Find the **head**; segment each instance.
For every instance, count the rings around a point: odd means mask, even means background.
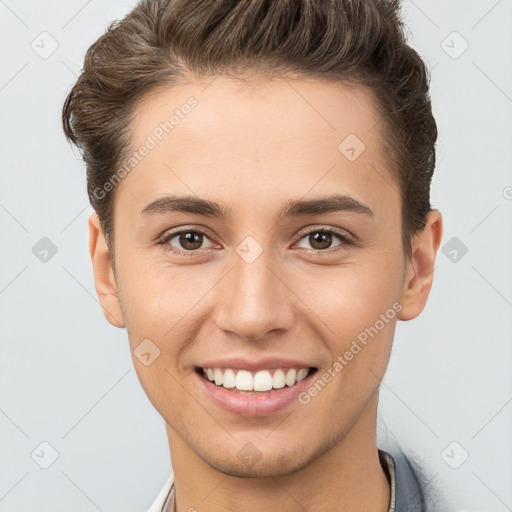
[[[170,438],[179,439],[207,464],[228,474],[251,475],[285,474],[307,465],[348,436],[366,435],[375,419],[378,389],[388,361],[396,322],[416,317],[423,310],[431,287],[433,267],[442,232],[441,213],[431,208],[429,190],[435,163],[436,124],[432,115],[425,64],[406,42],[397,0],[190,2],[186,0],[148,0],[140,3],[124,19],[115,23],[88,49],[82,72],[66,100],[62,114],[66,136],[81,149],[86,166],[89,197],[96,213],[90,219],[90,245],[96,288],[107,319],[115,326],[127,328],[135,366],[146,393],[167,424]],[[243,415],[224,410],[204,392],[200,368],[229,359],[234,367],[242,361],[278,361],[310,367],[307,390],[328,373],[332,379],[275,413]],[[256,446],[261,460],[250,467],[239,454],[249,442]]]

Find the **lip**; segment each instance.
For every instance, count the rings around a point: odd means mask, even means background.
[[[205,378],[196,371],[195,373],[200,385],[215,404],[226,411],[238,415],[252,418],[268,416],[283,410],[297,400],[298,395],[306,389],[310,384],[313,377],[317,372],[313,370],[306,378],[290,387],[287,386],[267,392],[248,393],[232,391],[222,386],[218,386]],[[246,368],[236,367],[238,369],[254,369],[254,363],[251,368],[247,367]],[[298,367],[308,367],[304,365]],[[224,366],[227,368],[234,366]]]
[[[314,365],[296,360],[279,358],[263,358],[256,361],[237,357],[233,357],[220,360],[209,360],[198,365],[198,367],[205,368],[218,368],[225,369],[230,368],[240,370],[256,371],[269,369],[276,369],[280,368],[284,369],[293,368],[307,368],[314,367]]]

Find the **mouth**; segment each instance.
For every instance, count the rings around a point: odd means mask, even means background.
[[[236,393],[251,394],[266,394],[275,392],[286,388],[290,388],[294,386],[316,372],[318,368],[312,367],[301,367],[281,368],[263,369],[256,371],[251,371],[243,369],[229,368],[197,367],[196,371],[200,377],[216,386]]]

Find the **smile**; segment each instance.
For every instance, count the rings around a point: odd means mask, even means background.
[[[203,367],[199,369],[202,373],[203,377],[218,386],[237,392],[266,392],[292,386],[303,380],[311,373],[315,371],[315,368],[279,368],[267,369],[256,371],[250,371],[241,369],[225,368],[207,368]]]

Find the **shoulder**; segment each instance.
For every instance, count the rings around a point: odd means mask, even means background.
[[[437,512],[444,509],[441,504],[441,498],[437,490],[433,487],[432,482],[433,478],[429,479],[425,476],[424,468],[413,458],[412,454],[405,454],[401,449],[397,448],[391,451],[379,450],[379,457],[384,470],[386,472],[392,488],[392,501],[390,511],[395,512]]]

